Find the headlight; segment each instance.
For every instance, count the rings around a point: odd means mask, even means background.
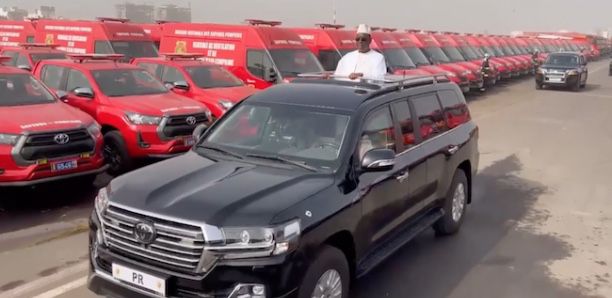
[[[234,103],[228,100],[223,99],[219,99],[218,101],[218,105],[223,109],[227,111],[228,110],[233,107]]]
[[[546,74],[546,70],[541,68],[538,68],[537,71],[537,73],[542,74]]]
[[[1,134],[0,132],[0,145],[8,145],[12,146],[16,145],[20,137],[20,135],[10,134]]]
[[[577,75],[580,73],[576,70],[571,70],[566,73],[568,75]]]
[[[101,218],[102,216],[106,210],[109,204],[108,190],[107,187],[100,189],[96,198],[95,199],[95,210],[99,217]]]
[[[93,123],[87,127],[88,132],[93,136],[97,137],[98,136],[101,134],[101,128],[98,124],[94,122],[95,123]]]
[[[134,124],[137,125],[158,125],[161,121],[162,117],[152,116],[142,115],[137,113],[127,112],[126,115],[129,121]]]
[[[215,244],[206,247],[206,250],[218,254],[225,259],[236,259],[245,258],[264,257],[289,253],[297,247],[301,231],[300,220],[296,220],[274,227],[232,227],[222,228],[221,231],[224,237],[224,244]]]

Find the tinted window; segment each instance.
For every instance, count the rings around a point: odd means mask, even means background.
[[[448,63],[451,61],[450,60],[442,50],[438,47],[429,47],[423,49],[425,54],[433,61],[439,63]]]
[[[120,54],[124,55],[128,59],[132,58],[147,57],[157,57],[158,53],[157,49],[154,44],[150,41],[112,41],[111,44],[112,48],[116,54]]]
[[[16,64],[18,66],[31,66],[31,65],[30,61],[26,55],[20,54],[17,59]]]
[[[270,54],[278,70],[283,77],[297,77],[300,73],[321,72],[322,68],[313,53],[305,49],[284,49],[280,50],[276,49],[274,50],[270,50]]]
[[[419,48],[415,47],[409,47],[404,49],[416,66],[429,65],[431,64],[427,58]]]
[[[167,66],[164,68],[164,72],[162,78],[162,82],[167,83],[172,83],[180,81],[186,81],[184,76],[183,75],[180,70],[174,67]]]
[[[42,72],[41,78],[44,83],[49,87],[53,89],[59,90],[63,89],[61,83],[62,83],[62,79],[66,69],[65,68],[51,65],[47,65],[43,67]]]
[[[319,60],[326,71],[334,71],[336,68],[338,63],[341,58],[341,56],[339,52],[335,50],[320,50],[319,53]]]
[[[207,88],[216,88],[231,87],[244,86],[243,82],[223,67],[219,66],[196,66],[192,67],[186,67],[185,70],[190,76],[193,82],[200,88],[206,89]]]
[[[410,111],[409,105],[407,100],[403,100],[395,103],[393,103],[393,109],[399,125],[402,136],[404,146],[407,148],[415,144],[415,137],[412,117]]]
[[[112,54],[114,53],[112,48],[109,42],[107,41],[96,41],[95,43],[95,47],[94,49],[95,53],[102,54]]]
[[[447,122],[449,128],[453,128],[457,126],[470,120],[470,116],[468,108],[466,103],[463,97],[458,94],[454,91],[450,90],[443,90],[438,92],[443,109],[445,118]]]
[[[442,108],[435,93],[416,96],[411,98],[419,121],[421,135],[424,140],[428,139],[448,130],[442,111]]]
[[[91,88],[91,85],[90,85],[88,80],[84,74],[79,71],[72,69],[71,69],[68,74],[67,84],[66,89],[71,92],[78,88]]]
[[[28,74],[0,74],[0,106],[5,106],[28,105],[35,104],[50,103],[55,101],[54,97],[43,87],[41,83],[32,76]]]
[[[575,55],[558,55],[553,54],[548,57],[545,64],[553,66],[578,66],[579,62],[579,56]]]
[[[263,79],[265,73],[274,68],[271,60],[269,56],[265,51],[257,50],[249,50],[247,53],[247,67],[249,72],[255,76]]]
[[[359,148],[360,160],[364,155],[365,153],[373,149],[389,149],[396,151],[395,131],[390,111],[387,106],[368,115],[360,139]]]
[[[416,68],[416,66],[404,50],[400,48],[396,48],[394,49],[384,49],[382,52],[385,57],[387,62],[387,66],[388,66],[394,69],[411,69]]]
[[[34,54],[31,54],[31,58],[34,63],[36,63],[42,60],[59,59],[66,59],[66,54],[62,53],[38,53]]]
[[[458,62],[465,61],[465,59],[462,55],[458,50],[457,48],[453,47],[445,47],[444,46],[443,51],[453,62]]]
[[[148,71],[137,69],[112,69],[110,70],[104,70],[92,71],[92,75],[101,91],[106,95],[110,97],[116,97],[140,95],[160,94],[169,92],[164,85],[147,72]]]
[[[162,65],[153,63],[138,63],[138,66],[142,68],[157,78],[161,80],[161,78],[163,67]]]
[[[11,57],[11,59],[3,64],[11,66],[16,66],[16,64],[17,58],[19,54],[17,52],[11,51],[5,51],[1,54],[2,56]]]

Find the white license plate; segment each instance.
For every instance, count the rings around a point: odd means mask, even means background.
[[[185,137],[183,141],[186,147],[187,146],[193,146],[195,143],[195,138],[193,137]]]
[[[113,263],[112,266],[112,276],[116,279],[127,283],[139,287],[150,290],[157,294],[162,296],[166,296],[166,280],[146,273]]]
[[[67,161],[55,162],[51,163],[51,169],[53,172],[60,171],[64,171],[68,170],[75,169],[78,167],[77,160],[69,160],[71,161]]]
[[[552,77],[554,78],[549,78],[549,82],[559,83],[563,82],[562,78],[556,78]]]

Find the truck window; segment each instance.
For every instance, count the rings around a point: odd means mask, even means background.
[[[112,54],[114,53],[112,48],[109,42],[107,41],[95,41],[94,50],[95,53],[100,54]]]
[[[64,89],[62,85],[62,80],[64,76],[66,69],[62,67],[50,65],[45,65],[42,70],[41,77],[42,81],[49,87],[53,89],[60,90]]]
[[[5,65],[12,66],[16,66],[17,56],[18,58],[19,53],[14,51],[4,51],[1,55],[3,56],[10,57],[12,58],[8,61],[3,64]]]
[[[386,106],[377,110],[367,116],[360,140],[359,147],[360,161],[368,151],[375,149],[390,149],[396,152],[395,133],[394,126],[390,112],[389,107]]]
[[[154,76],[158,79],[161,80],[161,78],[163,70],[163,66],[159,64],[153,63],[138,63],[138,66],[142,68]]]
[[[335,50],[320,50],[319,53],[319,59],[325,71],[334,71],[337,67],[337,65],[341,58],[341,55]]]
[[[403,100],[393,103],[392,107],[401,131],[403,142],[405,149],[412,147],[416,142],[414,131],[413,121],[408,102],[407,100]]]
[[[448,124],[448,127],[451,129],[457,126],[470,120],[470,116],[468,108],[466,103],[464,99],[459,96],[455,91],[449,90],[443,90],[438,92],[440,100],[442,104],[444,116]]]
[[[249,72],[255,76],[263,79],[265,72],[271,68],[274,68],[272,61],[269,56],[265,51],[261,50],[247,50],[247,67]]]
[[[71,69],[68,74],[67,86],[66,87],[67,91],[71,92],[78,88],[91,88],[91,86],[88,80],[85,75],[81,72],[77,70]]]
[[[442,108],[435,93],[430,93],[412,97],[411,99],[414,105],[415,111],[419,121],[419,128],[423,141],[436,136],[448,130],[448,128],[442,112]]]
[[[180,70],[174,67],[166,66],[165,65],[163,75],[161,81],[165,83],[172,83],[180,81],[186,81],[185,77],[183,75]]]
[[[152,41],[111,41],[112,49],[114,53],[124,55],[127,59],[135,58],[158,57],[158,53],[156,48]]]
[[[16,62],[16,66],[31,66],[30,60],[29,60],[27,56],[23,54],[20,54],[17,59]]]

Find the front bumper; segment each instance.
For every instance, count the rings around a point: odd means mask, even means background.
[[[549,74],[536,73],[536,83],[542,85],[557,86],[568,87],[573,86],[577,83],[579,79],[579,75],[574,75],[552,76]]]
[[[121,132],[127,143],[129,155],[134,158],[168,158],[188,151],[192,146],[193,137],[190,135],[181,136],[165,139],[160,139],[157,127],[135,126],[127,130]]]

